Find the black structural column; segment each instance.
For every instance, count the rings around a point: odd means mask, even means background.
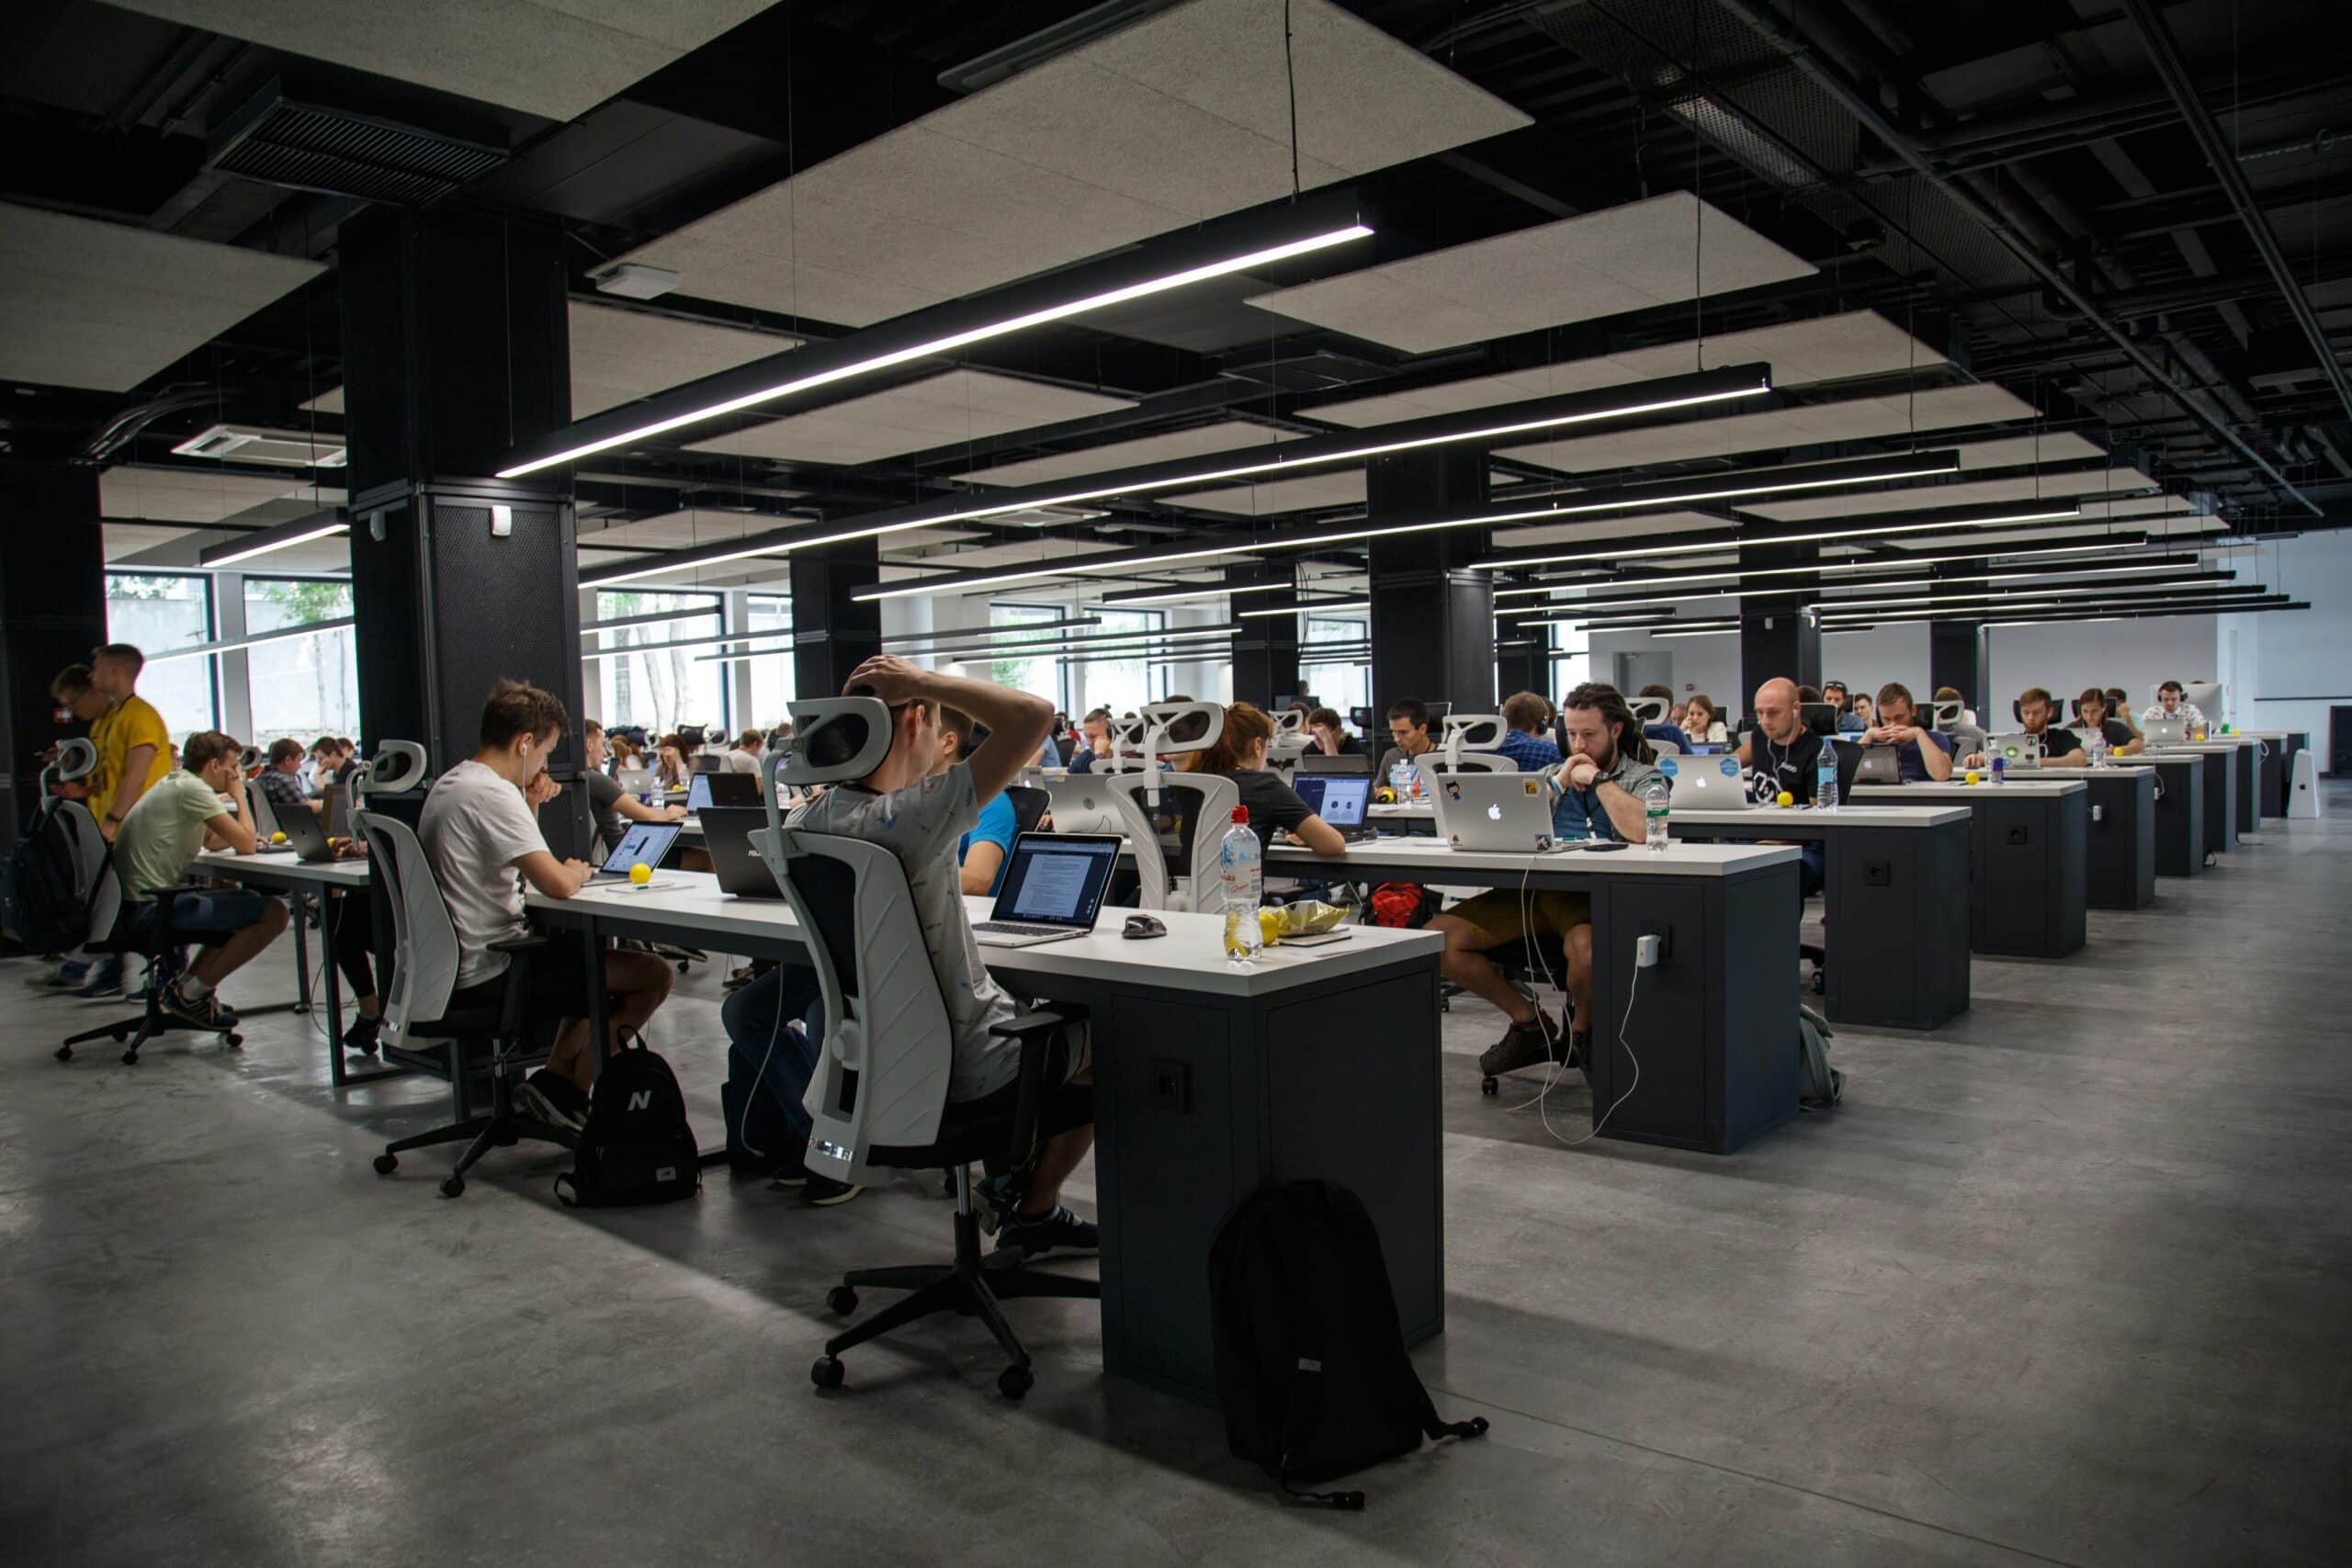
[[[1370,539],[1370,623],[1373,671],[1373,705],[1377,711],[1403,695],[1451,702],[1461,712],[1492,713],[1495,703],[1495,636],[1491,581],[1487,573],[1467,570],[1489,548],[1489,531],[1479,526],[1407,533]],[[1373,458],[1367,464],[1367,525],[1423,522],[1476,513],[1486,506],[1487,464],[1484,451],[1442,448]]]
[[[851,672],[880,650],[880,602],[860,602],[852,595],[879,581],[878,541],[870,537],[793,552],[789,557],[796,693],[810,700],[840,694]]]
[[[40,756],[61,739],[85,733],[85,726],[56,724],[49,685],[63,666],[86,660],[92,649],[106,640],[103,547],[96,468],[59,463],[0,459],[0,849],[11,847],[39,800]]]
[[[1300,665],[1300,618],[1295,615],[1239,615],[1240,611],[1271,610],[1298,604],[1294,575],[1286,570],[1272,573],[1261,568],[1228,569],[1226,581],[1238,589],[1273,581],[1283,585],[1271,591],[1239,593],[1231,604],[1243,629],[1232,643],[1232,690],[1235,699],[1265,705],[1269,711],[1303,691]]]
[[[549,769],[560,782],[579,777],[582,691],[573,518],[568,470],[552,468],[518,482],[492,479],[503,452],[570,423],[567,276],[562,237],[555,226],[454,214],[378,214],[345,226],[340,253],[345,417],[351,453],[351,550],[363,728],[368,744],[390,737],[422,741],[436,774],[475,751],[483,699],[499,678],[521,680],[557,694],[575,718]],[[584,793],[575,788],[539,814],[551,848],[576,854],[587,847]]]
[[[1523,691],[1551,697],[1555,702],[1562,694],[1550,691],[1549,646],[1544,633],[1533,630],[1513,630],[1507,628],[1500,633],[1496,661],[1498,699]]]
[[[1818,686],[1823,679],[1818,615],[1812,606],[1817,580],[1807,573],[1742,581],[1746,587],[1788,585],[1788,597],[1777,592],[1740,600],[1740,649],[1742,690],[1737,695],[1740,712],[1747,712],[1755,691],[1768,680],[1785,677],[1800,685]],[[1742,570],[1775,569],[1810,564],[1820,558],[1817,544],[1763,544],[1740,550]]]

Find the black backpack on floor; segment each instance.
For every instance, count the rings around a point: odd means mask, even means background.
[[[1362,1492],[1300,1493],[1292,1483],[1317,1483],[1417,1450],[1422,1440],[1481,1436],[1487,1422],[1442,1423],[1405,1350],[1398,1315],[1376,1231],[1357,1195],[1335,1183],[1302,1179],[1263,1188],[1242,1201],[1219,1232],[1208,1262],[1217,1392],[1234,1454],[1259,1464],[1290,1494],[1361,1510]]]
[[[656,1203],[695,1196],[700,1189],[700,1151],[686,1118],[684,1101],[672,1069],[662,1056],[639,1043],[610,1055],[597,1078],[584,1128],[578,1139],[575,1169],[556,1179],[557,1196],[569,1206],[599,1207]]]
[[[89,914],[77,894],[69,827],[61,815],[61,803],[53,798],[43,803],[17,843],[0,863],[0,931],[32,953],[70,953],[81,947],[89,936]]]

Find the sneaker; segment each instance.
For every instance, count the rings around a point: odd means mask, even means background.
[[[1483,1077],[1494,1077],[1529,1066],[1544,1064],[1554,1059],[1555,1044],[1559,1033],[1557,1026],[1539,1011],[1533,1020],[1511,1022],[1501,1040],[1483,1053],[1478,1063]]]
[[[342,1035],[341,1045],[344,1052],[372,1057],[378,1054],[381,1019],[360,1016]]]
[[[1078,1217],[1065,1206],[1057,1205],[1048,1213],[1036,1215],[1012,1214],[1001,1227],[994,1255],[1016,1254],[1022,1261],[1035,1261],[1050,1257],[1080,1257],[1096,1255],[1100,1249],[1099,1226]]]
[[[219,1001],[217,995],[209,993],[201,998],[192,997],[176,985],[166,988],[159,1004],[162,1012],[186,1027],[201,1032],[224,1032],[236,1026],[236,1016]]]
[[[77,961],[65,961],[44,972],[26,977],[24,983],[28,987],[38,989],[70,990],[85,983],[90,964]]]
[[[514,1090],[517,1108],[545,1123],[576,1132],[584,1131],[587,1098],[571,1081],[543,1067],[534,1071]]]
[[[1573,1069],[1580,1069],[1589,1075],[1592,1062],[1591,1039],[1589,1031],[1575,1030],[1569,1033],[1567,1053],[1564,1066]]]
[[[119,959],[109,957],[99,961],[92,966],[84,983],[71,990],[70,994],[77,998],[87,999],[119,996],[123,992],[123,966]]]

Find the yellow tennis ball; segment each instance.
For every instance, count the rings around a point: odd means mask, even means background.
[[[1776,796],[1776,805],[1782,807],[1792,807],[1794,803],[1792,793],[1784,790],[1778,793]]]
[[[1980,781],[1980,776],[1976,770],[1967,770],[1964,778],[1965,784],[1977,784]]]
[[[652,867],[639,861],[632,865],[629,872],[629,878],[633,885],[641,886],[650,884],[653,874]]]
[[[281,830],[273,832],[270,841],[275,844],[282,844],[288,841],[286,833]]]

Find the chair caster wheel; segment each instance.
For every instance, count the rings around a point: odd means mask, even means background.
[[[1027,1366],[1014,1365],[1007,1367],[999,1376],[998,1384],[1001,1394],[1008,1400],[1020,1401],[1034,1388],[1034,1375]]]
[[[454,1199],[462,1195],[466,1189],[466,1184],[463,1178],[453,1174],[439,1184],[439,1191],[444,1198]]]
[[[1493,1076],[1485,1076],[1481,1081],[1481,1092],[1484,1097],[1493,1098],[1498,1096],[1498,1079]]]
[[[810,1370],[812,1385],[821,1390],[838,1390],[843,1386],[845,1376],[843,1365],[838,1358],[827,1354],[815,1361]]]
[[[374,1157],[372,1164],[375,1173],[380,1176],[389,1176],[398,1168],[399,1162],[396,1156],[387,1153]]]
[[[132,1029],[127,1025],[115,1028],[109,1031],[110,1037],[117,1043],[120,1043],[128,1041],[132,1033]]]
[[[825,1300],[828,1310],[839,1316],[849,1316],[857,1310],[858,1298],[854,1290],[846,1285],[835,1286],[828,1292]]]
[[[123,1053],[120,1059],[123,1065],[131,1066],[137,1066],[139,1059],[138,1051],[134,1048]]]
[[[690,968],[689,962],[681,960],[676,964],[677,973],[682,976],[688,976]]]
[[[242,1034],[235,1032],[230,1032],[222,1037],[226,1046],[231,1049],[240,1049],[243,1042]]]
[[[55,1059],[62,1062],[66,1062],[73,1059],[73,1047],[69,1045],[61,1045],[54,1054]]]

